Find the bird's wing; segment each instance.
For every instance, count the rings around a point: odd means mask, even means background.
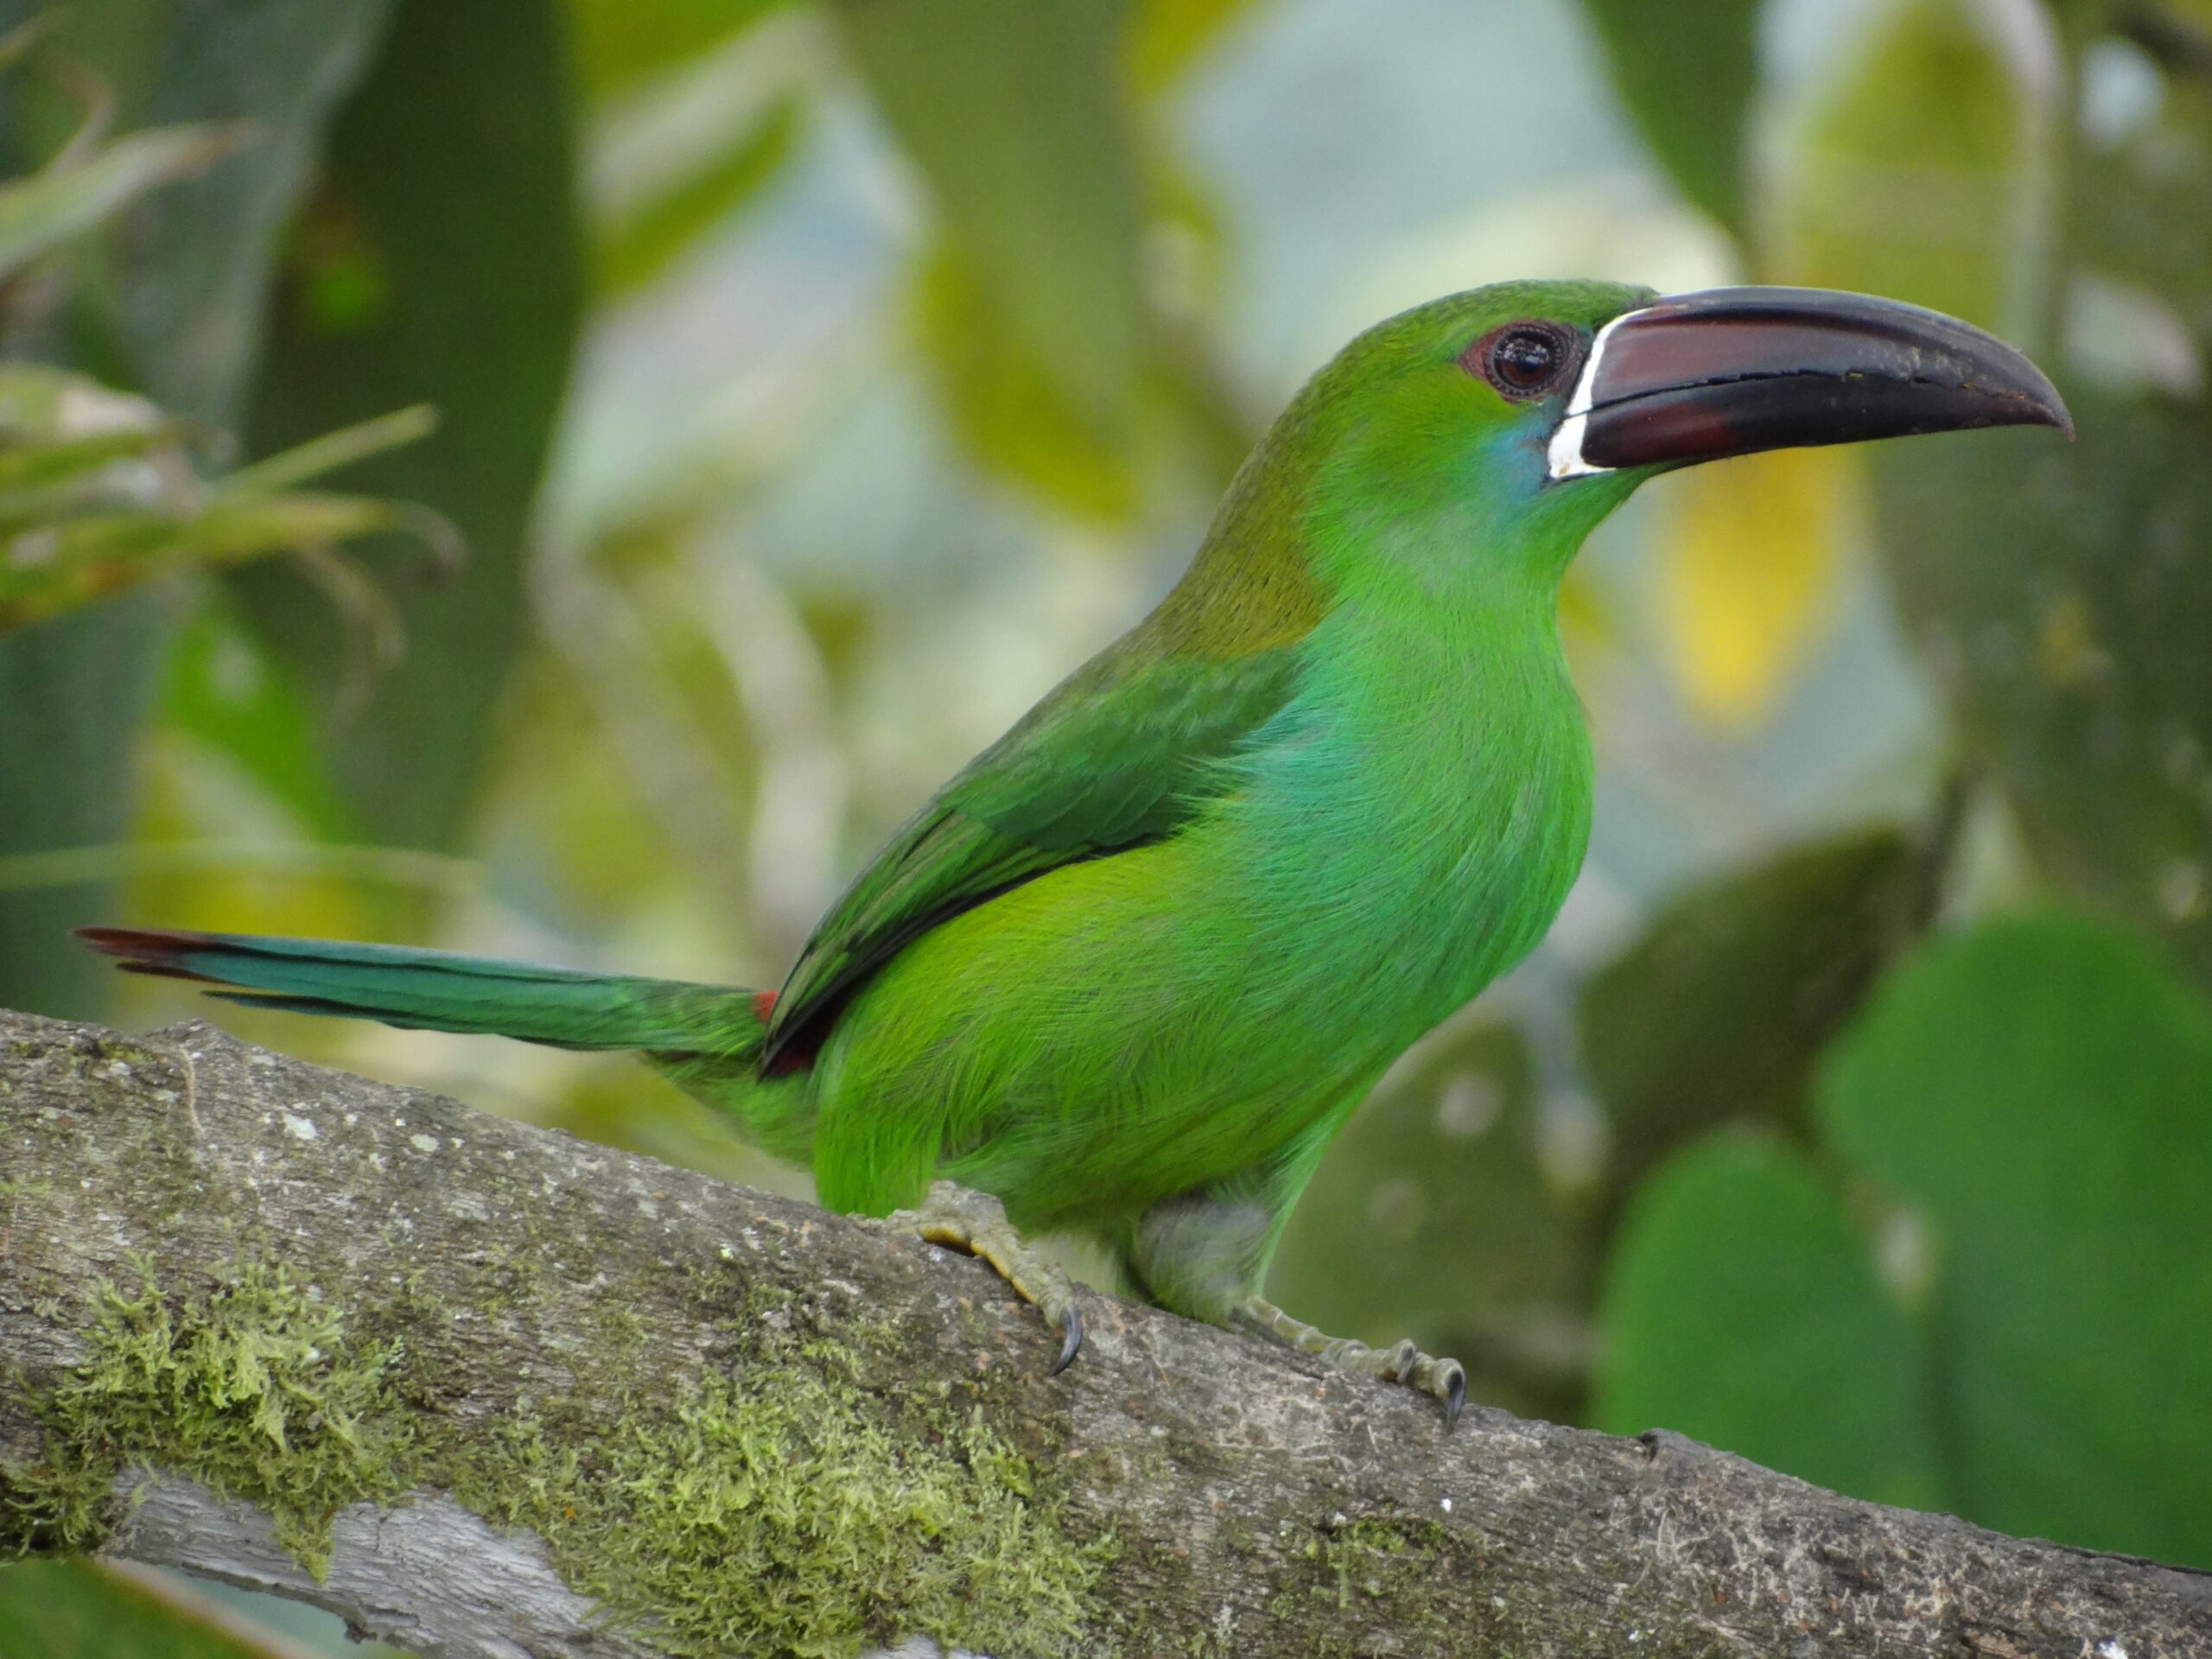
[[[1120,851],[1166,836],[1231,781],[1224,762],[1290,698],[1298,666],[1294,649],[1283,644],[1230,658],[1109,652],[1079,671],[951,780],[877,855],[815,929],[774,1004],[763,1063],[813,1047],[853,988],[913,939],[945,919],[1057,867]]]

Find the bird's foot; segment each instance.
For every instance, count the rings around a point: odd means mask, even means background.
[[[1351,1339],[1332,1338],[1256,1295],[1248,1298],[1237,1311],[1249,1324],[1300,1351],[1354,1371],[1419,1389],[1443,1402],[1447,1428],[1455,1423],[1465,1403],[1465,1370],[1456,1359],[1434,1357],[1421,1351],[1408,1338],[1382,1350]]]
[[[1067,1273],[1024,1241],[1007,1219],[1002,1204],[996,1197],[942,1179],[932,1182],[921,1208],[895,1211],[874,1224],[887,1230],[914,1234],[929,1242],[962,1249],[987,1262],[1014,1290],[1040,1310],[1062,1334],[1062,1349],[1051,1373],[1056,1376],[1074,1360],[1082,1344],[1084,1326]]]

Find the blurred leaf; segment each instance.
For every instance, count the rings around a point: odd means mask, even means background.
[[[2039,8],[2007,8],[2002,23],[1974,0],[1905,0],[1888,6],[1866,39],[1801,117],[1791,144],[1774,280],[1854,289],[1924,304],[2014,336],[2035,331],[2044,296],[2044,262],[2036,257],[2046,238],[2048,101],[2056,91],[2026,86],[2019,60],[2042,52],[2056,66],[2056,42],[2019,43],[2009,56],[1999,29],[2047,29]]]
[[[1603,45],[1613,86],[1647,144],[1687,198],[1741,240],[1749,233],[1745,168],[1746,132],[1758,80],[1758,30],[1760,0],[1679,0],[1660,6],[1645,0],[1584,0],[1584,8]]]
[[[760,124],[740,135],[719,158],[634,211],[601,236],[598,256],[599,281],[613,293],[644,285],[659,274],[705,230],[727,219],[736,208],[757,194],[791,153],[801,112],[798,98],[787,94],[774,100]]]
[[[781,6],[785,0],[569,0],[567,9],[575,43],[575,58],[587,90],[596,99],[630,89],[652,75],[679,66],[746,29],[766,13]]]
[[[1151,97],[1169,86],[1251,7],[1251,0],[1135,0],[1135,14],[1128,32],[1126,60],[1132,85],[1141,93]]]
[[[1870,1252],[1842,1205],[1797,1156],[1770,1141],[1712,1139],[1675,1157],[1637,1194],[1605,1274],[1605,1354],[1594,1410],[1598,1427],[1624,1434],[1662,1426],[1832,1489],[1874,1501],[1929,1509],[1942,1502],[1921,1355],[1904,1312],[1877,1280]]]
[[[150,601],[129,598],[82,609],[0,636],[0,857],[112,843],[124,837],[131,811],[130,756],[157,674],[165,618]],[[112,976],[73,940],[70,931],[111,911],[112,883],[96,879],[29,889],[0,889],[0,1006],[81,1019],[99,1017]]]
[[[1865,484],[1859,458],[1841,448],[1773,451],[1700,467],[1656,481],[1662,491],[1654,535],[1669,658],[1692,708],[1718,727],[1743,728],[1766,714],[1810,656],[1831,613],[1838,565],[1863,537],[1866,520]]]
[[[1548,1188],[1539,1162],[1534,1085],[1523,1041],[1512,1027],[1485,1025],[1444,1034],[1377,1090],[1335,1141],[1292,1217],[1269,1275],[1270,1294],[1292,1313],[1331,1332],[1384,1344],[1409,1335],[1429,1351],[1454,1355],[1467,1367],[1471,1397],[1565,1421],[1578,1419],[1589,1347],[1590,1253],[1576,1209]]]
[[[18,352],[64,361],[99,335],[130,383],[177,417],[214,429],[230,426],[259,332],[272,232],[289,211],[329,108],[348,88],[383,16],[383,0],[102,0],[52,11],[51,37],[115,88],[119,120],[134,126],[248,121],[255,141],[200,173],[141,198],[102,244],[101,282],[81,295],[79,330],[69,339],[33,333],[16,342]],[[127,830],[137,731],[156,682],[165,631],[162,610],[149,597],[127,597],[0,638],[0,855],[115,843]],[[0,1006],[93,1018],[105,1007],[112,978],[68,938],[68,929],[111,910],[105,883],[0,894]]]
[[[112,390],[84,375],[38,364],[0,363],[0,485],[13,487],[49,483],[123,455],[136,454],[175,437],[178,428],[150,401]]]
[[[175,415],[218,430],[237,427],[264,321],[273,249],[311,170],[329,116],[365,66],[385,14],[385,0],[98,0],[57,12],[54,44],[85,61],[115,87],[119,120],[128,126],[242,123],[250,138],[233,153],[134,204],[106,243],[116,257],[101,305],[108,312],[128,385]]]
[[[2080,437],[2069,446],[2044,433],[1967,434],[1892,446],[1876,467],[1877,499],[1894,590],[1906,623],[1941,683],[1964,738],[2003,786],[2037,863],[2069,891],[2166,935],[2201,975],[2212,980],[2212,654],[2205,650],[2205,619],[2212,616],[2212,416],[2202,404],[2120,397],[2069,385]]]
[[[306,702],[283,660],[274,656],[239,620],[233,607],[219,595],[200,607],[171,650],[161,702],[163,723],[186,732],[235,760],[255,782],[290,810],[302,830],[326,841],[343,841],[353,832],[349,815],[332,788],[327,771],[317,753]]]
[[[277,1659],[299,1653],[290,1643],[280,1649],[252,1637],[243,1618],[200,1603],[202,1599],[186,1590],[175,1595],[90,1561],[22,1561],[0,1567],[0,1654],[24,1659]]]
[[[525,625],[524,578],[531,508],[568,371],[583,292],[571,173],[567,93],[552,0],[489,0],[463,7],[409,0],[397,8],[383,58],[334,126],[315,224],[350,226],[346,239],[296,242],[290,297],[273,328],[249,435],[258,454],[395,405],[429,402],[446,422],[433,441],[360,467],[361,487],[426,503],[453,520],[468,551],[458,576],[430,588],[412,549],[371,554],[404,642],[404,657],[352,709],[345,621],[299,573],[272,567],[233,577],[248,615],[315,695],[337,786],[367,838],[414,847],[448,848],[461,836],[474,799],[495,709]],[[316,290],[315,258],[335,249],[374,273],[379,302],[344,318],[297,302]]]
[[[2158,120],[2113,151],[2082,147],[2069,196],[2070,249],[2086,265],[2154,292],[2177,308],[2202,340],[2212,341],[2212,75],[2169,77]]]
[[[429,404],[417,405],[369,418],[308,440],[278,454],[227,473],[218,483],[218,493],[232,500],[243,500],[278,492],[424,438],[437,429],[436,411]]]
[[[407,531],[412,526],[408,508],[372,498],[297,492],[238,502],[218,499],[185,518],[162,511],[114,512],[87,515],[16,534],[0,572],[0,631],[23,626],[162,575],[248,560],[284,550],[325,546],[374,534]],[[0,494],[0,523],[7,518],[8,499]]]
[[[1050,380],[1086,440],[1115,466],[1134,440],[1135,397],[1145,327],[1140,280],[1141,194],[1121,83],[1123,0],[1068,0],[1042,7],[1028,0],[838,0],[835,7],[854,57],[892,130],[926,179],[941,215],[944,239],[956,246],[987,316],[1009,341],[998,358],[1035,364]]]
[[[1666,906],[1632,946],[1586,982],[1576,1014],[1586,1071],[1614,1129],[1614,1187],[1624,1193],[1666,1156],[1717,1125],[1755,1120],[1792,1134],[1802,1132],[1810,1071],[1816,1055],[1856,1007],[1879,967],[1912,933],[1925,900],[1922,865],[1901,833],[1885,826],[1799,848],[1687,891]]]
[[[953,245],[941,243],[925,259],[918,279],[918,333],[953,429],[968,454],[988,469],[1019,481],[1067,512],[1108,518],[1125,517],[1135,505],[1135,481],[1128,454],[1099,444],[1046,360],[1005,324],[1003,315],[977,278],[972,262]]]
[[[72,238],[91,230],[151,189],[193,174],[241,145],[249,136],[239,128],[204,124],[133,132],[105,144],[89,156],[0,185],[0,277],[5,277]]]
[[[428,429],[428,410],[409,410],[330,435],[202,488],[174,445],[178,429],[147,401],[123,396],[67,371],[21,364],[0,369],[0,630],[21,626],[130,586],[197,565],[228,563],[289,549],[323,548],[379,531],[413,530],[440,544],[450,537],[422,510],[364,498],[288,492],[280,487],[410,441]]]
[[[1928,1213],[1937,1234],[1933,1340],[1954,1502],[1969,1518],[2002,1531],[2201,1566],[2212,1563],[2212,1012],[2139,942],[2073,916],[2008,918],[1929,945],[1887,982],[1823,1073],[1822,1116],[1840,1147]]]

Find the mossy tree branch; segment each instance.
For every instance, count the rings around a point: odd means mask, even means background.
[[[2212,1656],[2212,1576],[1986,1533],[1959,1522],[1847,1500],[1665,1433],[1622,1440],[1474,1410],[1448,1435],[1432,1402],[1167,1315],[1092,1296],[1083,1358],[1052,1379],[1052,1333],[978,1263],[766,1195],[251,1048],[200,1024],[133,1039],[92,1027],[0,1015],[0,1547],[97,1550],[305,1597],[422,1653],[471,1656],[830,1652],[925,1638],[997,1654],[1319,1654]]]

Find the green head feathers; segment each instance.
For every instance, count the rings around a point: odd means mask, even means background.
[[[1255,455],[1217,525],[1253,552],[1258,541],[1300,543],[1325,586],[1359,581],[1377,559],[1449,558],[1454,540],[1505,574],[1554,583],[1588,531],[1645,478],[1667,468],[1758,450],[2024,422],[2067,426],[2058,395],[2024,357],[1979,330],[1916,306],[1820,289],[1726,289],[1662,300],[1641,287],[1582,282],[1516,282],[1468,290],[1406,311],[1360,334],[1306,385]]]

